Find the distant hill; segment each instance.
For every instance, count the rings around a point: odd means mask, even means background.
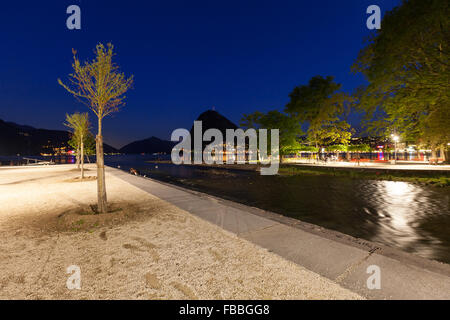
[[[0,155],[4,156],[20,154],[21,155],[38,155],[42,153],[50,154],[54,153],[54,149],[64,147],[68,148],[68,142],[70,138],[70,133],[66,131],[58,130],[37,129],[33,127],[25,125],[21,125],[10,122],[6,122],[0,119]],[[149,154],[156,153],[166,153],[170,154],[173,146],[177,143],[153,137],[130,143],[118,150],[111,146],[104,144],[104,153],[115,153],[136,154],[145,153]],[[209,110],[202,113],[197,119],[202,121],[202,126],[203,132],[211,128],[219,129],[223,134],[225,139],[226,129],[234,129],[238,128],[235,124],[214,110]],[[192,142],[194,137],[193,132],[193,125],[191,131]]]
[[[58,130],[37,129],[33,127],[4,121],[0,119],[0,155],[14,155],[18,154],[23,155],[40,155],[41,153],[52,154],[55,148],[68,147],[68,142],[70,138],[70,133],[66,131]],[[111,153],[118,152],[118,150],[111,146],[104,144],[104,153]]]
[[[136,154],[145,153],[149,154],[154,153],[165,153],[170,154],[176,142],[173,142],[160,139],[156,137],[152,137],[147,139],[133,142],[123,147],[119,151],[120,153],[131,154]],[[225,136],[226,129],[234,129],[238,128],[235,124],[217,112],[213,110],[208,110],[199,115],[197,119],[202,121],[202,130],[203,132],[211,128],[216,128],[220,130]],[[193,132],[193,125],[190,132],[192,138],[194,137]]]
[[[214,128],[220,130],[224,135],[227,129],[238,129],[237,125],[232,122],[221,114],[214,110],[207,110],[199,115],[196,121],[202,121],[202,128],[203,132],[209,129]],[[193,138],[193,131],[194,127],[192,125],[190,133]]]
[[[234,130],[238,128],[238,126],[222,115],[214,110],[207,110],[199,115],[196,121],[202,121],[202,138],[204,132],[209,129],[213,129],[214,128],[220,130],[222,133],[224,141],[226,137],[226,129],[234,129]],[[190,132],[193,146],[194,136],[194,126],[192,126]],[[203,148],[210,143],[211,142],[203,142]]]
[[[145,153],[149,154],[156,153],[170,153],[175,143],[170,141],[163,140],[156,137],[150,137],[150,138],[133,142],[121,148],[119,152],[127,154],[138,154]]]

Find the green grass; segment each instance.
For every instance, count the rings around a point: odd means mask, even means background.
[[[289,165],[282,165],[279,169],[279,174],[284,175],[324,175],[340,177],[346,177],[354,179],[380,180],[397,181],[402,181],[425,185],[431,185],[441,187],[450,187],[450,174],[437,173],[432,171],[428,172],[407,170],[391,170],[381,169],[347,168],[314,167],[309,167]]]

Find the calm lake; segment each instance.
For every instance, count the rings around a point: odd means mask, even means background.
[[[156,157],[154,156],[112,156],[105,159],[107,164],[127,171],[132,167],[138,170],[142,175],[231,200],[278,213],[364,239],[377,242],[428,258],[450,263],[450,193],[448,188],[421,186],[405,182],[363,180],[328,176],[262,176],[255,172],[193,167],[159,163],[148,163]]]

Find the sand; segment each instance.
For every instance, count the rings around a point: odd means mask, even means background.
[[[85,175],[92,177],[82,183],[76,179],[78,173],[72,164],[40,167],[0,167],[0,299],[363,299],[357,295],[333,282],[282,258],[145,192],[111,175],[106,176],[108,198],[113,212],[103,215],[91,215],[91,207],[96,201],[95,168],[91,165]],[[66,282],[68,278],[67,268],[74,265],[81,269],[81,289],[68,290]]]

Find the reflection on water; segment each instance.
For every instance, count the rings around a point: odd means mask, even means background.
[[[371,238],[381,242],[389,241],[388,244],[394,245],[410,252],[415,252],[423,256],[434,258],[449,262],[450,248],[450,226],[449,199],[448,190],[427,188],[404,182],[380,181],[371,183],[375,185],[374,196],[367,200],[373,207],[379,218],[377,219],[378,233]]]
[[[145,162],[146,158],[141,156],[134,157],[118,157],[106,159],[107,164],[118,166],[125,170],[134,167],[147,176],[176,184],[275,212],[357,237],[381,243],[426,257],[450,263],[450,194],[447,188],[436,188],[416,185],[404,182],[362,180],[328,176],[262,176],[257,173],[179,166],[168,164],[151,164]]]

